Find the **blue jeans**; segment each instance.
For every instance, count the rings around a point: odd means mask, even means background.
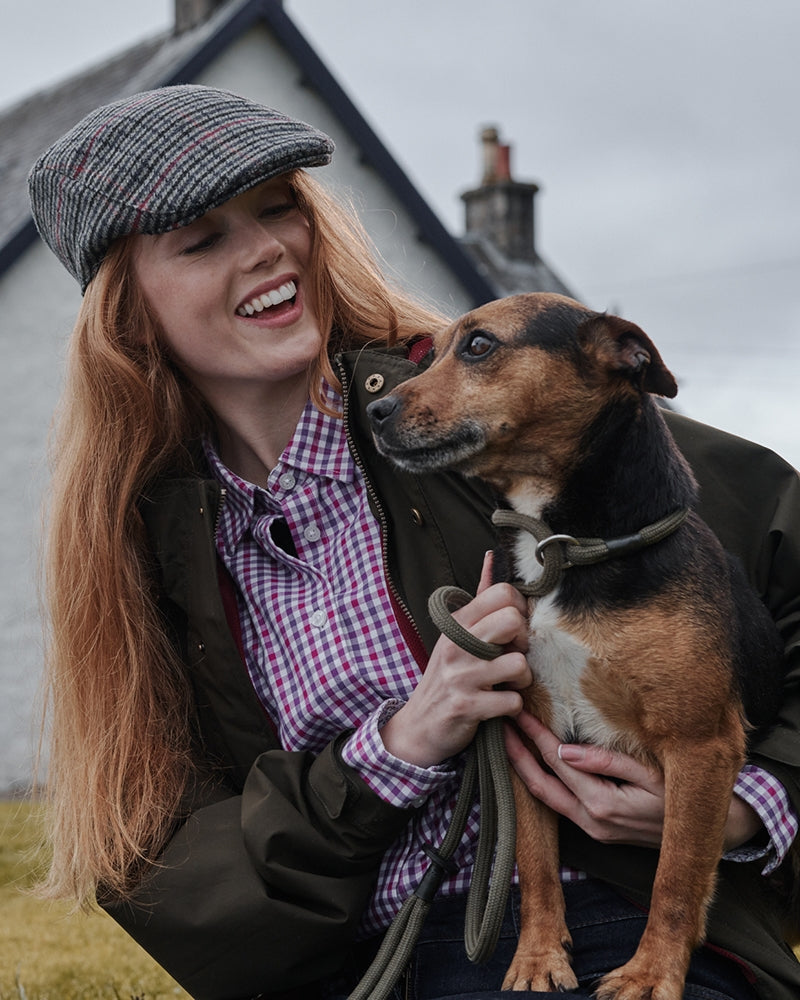
[[[393,992],[393,1000],[507,1000],[519,994],[499,991],[504,975],[515,951],[520,923],[518,891],[514,890],[511,895],[499,941],[493,956],[483,965],[473,965],[466,956],[464,948],[464,897],[445,898],[434,902],[405,975]],[[564,884],[567,907],[567,922],[573,938],[572,966],[581,986],[572,995],[591,996],[594,985],[602,975],[626,962],[636,949],[646,921],[646,913],[597,880]],[[704,946],[693,955],[683,1000],[753,1000],[757,996],[739,964]],[[323,993],[324,1000],[346,1000],[368,965],[378,942],[365,942],[356,948],[341,976],[328,983]],[[564,999],[565,993],[529,993],[523,995],[534,999],[555,998]]]

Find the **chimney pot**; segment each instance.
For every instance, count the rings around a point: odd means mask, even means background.
[[[535,249],[534,198],[539,186],[532,183],[520,183],[512,179],[510,165],[510,146],[499,142],[499,130],[493,126],[487,126],[480,131],[483,159],[483,176],[479,188],[464,192],[461,197],[465,203],[466,233],[478,235],[488,240],[510,260],[539,260]]]
[[[496,171],[496,179],[500,181],[511,181],[510,159],[511,146],[502,144],[497,146]]]
[[[497,176],[497,155],[499,135],[498,130],[492,126],[483,128],[480,134],[483,149],[483,171],[482,184],[488,184],[493,182]]]

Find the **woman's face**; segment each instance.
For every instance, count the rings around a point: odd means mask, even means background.
[[[320,351],[322,339],[311,298],[308,270],[311,248],[310,224],[300,212],[286,178],[278,177],[247,191],[205,214],[192,224],[161,235],[135,235],[133,269],[148,302],[158,318],[174,360],[213,408],[247,397],[248,386],[258,393],[281,382],[298,382]]]

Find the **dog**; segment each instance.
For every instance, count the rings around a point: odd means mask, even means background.
[[[596,995],[603,1000],[680,1000],[691,954],[703,938],[733,785],[745,757],[748,730],[770,722],[778,709],[783,644],[765,607],[745,582],[743,573],[694,510],[698,490],[692,472],[674,442],[654,396],[675,397],[678,385],[649,338],[637,325],[558,295],[533,293],[508,297],[472,310],[434,338],[433,364],[368,407],[376,447],[400,468],[415,474],[452,470],[483,479],[496,490],[510,514],[502,515],[496,563],[510,562],[513,576],[531,585],[529,661],[534,681],[524,693],[525,706],[566,742],[587,742],[623,752],[663,771],[666,797],[663,836],[646,927],[633,958],[601,979]],[[513,776],[517,811],[517,859],[522,899],[522,923],[518,947],[502,988],[556,992],[576,988],[559,874],[557,818]]]

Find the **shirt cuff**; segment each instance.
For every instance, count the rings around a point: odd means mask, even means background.
[[[446,764],[423,768],[396,758],[385,749],[380,733],[381,727],[403,706],[405,702],[394,699],[387,701],[355,730],[342,747],[341,754],[343,761],[356,770],[372,791],[389,804],[402,808],[418,807],[422,805],[434,789],[455,777],[456,772]]]
[[[754,809],[761,820],[768,835],[768,843],[759,845],[745,844],[724,854],[726,860],[744,862],[764,858],[768,859],[761,873],[767,876],[780,865],[796,836],[800,825],[783,786],[775,777],[755,765],[745,763],[734,785],[734,793]]]

